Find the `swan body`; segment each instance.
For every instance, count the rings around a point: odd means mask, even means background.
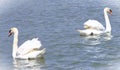
[[[111,27],[108,15],[107,13],[112,14],[112,10],[110,8],[106,7],[105,9],[104,7],[104,15],[106,24],[106,28],[99,22],[96,20],[89,20],[84,23],[84,26],[85,30],[77,30],[80,34],[81,35],[85,36],[94,35],[100,35],[104,33],[105,34],[110,35],[111,33]]]
[[[18,46],[18,29],[16,27],[12,27],[14,28],[11,28],[9,32],[9,36],[12,36],[10,35],[14,34],[13,46],[13,50],[12,54],[13,58],[27,59],[33,58],[42,57],[46,50],[45,48],[41,49],[41,45],[42,47],[41,42],[37,39],[39,38],[33,38],[32,40],[28,40],[25,42],[19,47]]]

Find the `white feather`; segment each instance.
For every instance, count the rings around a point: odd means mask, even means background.
[[[96,20],[89,20],[85,22],[84,25],[85,26],[87,26],[93,29],[101,30],[105,30],[104,26],[99,22]]]
[[[40,40],[39,42],[38,38],[33,38],[32,40],[28,40],[25,42],[18,48],[17,53],[18,54],[23,55],[34,49],[40,49],[41,45],[42,47]]]

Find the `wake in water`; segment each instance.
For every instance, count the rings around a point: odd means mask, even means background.
[[[81,36],[82,42],[82,44],[89,45],[96,45],[100,44],[105,41],[108,41],[112,39],[112,36],[109,36],[104,35],[100,36]]]

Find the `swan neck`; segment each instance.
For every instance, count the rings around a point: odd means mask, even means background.
[[[104,31],[108,32],[111,32],[111,27],[108,15],[106,10],[104,10],[104,14],[106,25],[106,30]]]
[[[14,34],[13,47],[13,52],[12,55],[14,59],[16,56],[17,51],[18,47],[18,32],[15,32]]]

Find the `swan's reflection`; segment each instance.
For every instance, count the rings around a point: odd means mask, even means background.
[[[88,45],[96,45],[101,43],[100,38],[99,36],[86,36],[81,38],[83,39],[82,42],[83,44]]]
[[[27,60],[14,59],[13,63],[14,65],[14,70],[41,70],[39,69],[45,65],[45,62],[44,58],[35,58],[37,59]]]
[[[86,45],[94,45],[101,44],[101,42],[111,40],[112,39],[112,35],[106,36],[107,35],[103,35],[99,36],[82,36],[82,43]]]

